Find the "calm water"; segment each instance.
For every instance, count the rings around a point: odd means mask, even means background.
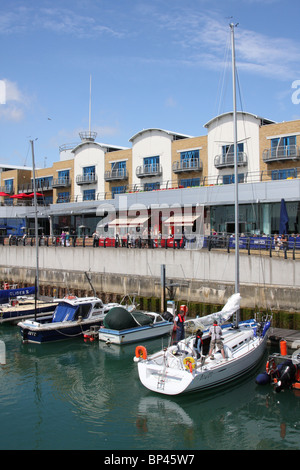
[[[46,449],[145,450],[207,450],[300,449],[300,398],[290,391],[275,394],[269,386],[256,386],[255,381],[256,374],[264,368],[263,364],[247,378],[234,385],[212,392],[205,392],[174,398],[160,396],[146,390],[139,382],[136,365],[133,361],[135,346],[109,347],[100,342],[86,343],[80,339],[45,345],[22,345],[18,327],[1,326],[0,337],[6,344],[6,366],[0,366],[0,431],[1,435],[0,449]],[[145,342],[149,353],[161,347],[162,339]]]

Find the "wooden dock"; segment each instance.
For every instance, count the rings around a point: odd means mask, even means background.
[[[279,347],[279,344],[280,340],[284,340],[287,342],[287,346],[289,349],[293,349],[295,350],[299,348],[300,348],[300,330],[285,329],[277,328],[272,328],[271,326],[268,340],[269,344],[274,345]]]

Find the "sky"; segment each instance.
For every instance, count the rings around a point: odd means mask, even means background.
[[[300,119],[300,65],[299,0],[50,0],[0,0],[0,163],[32,166],[30,139],[34,141],[35,165],[40,168],[49,167],[59,159],[59,145],[80,142],[79,132],[88,130],[91,122],[91,130],[97,132],[97,142],[131,148],[130,138],[142,129],[159,128],[194,136],[206,135],[205,123],[219,114],[232,110],[230,23],[234,23],[237,75],[237,109],[279,122]]]

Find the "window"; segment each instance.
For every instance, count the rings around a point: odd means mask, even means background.
[[[154,168],[157,166],[155,165],[159,165],[159,156],[151,156],[153,157],[148,157],[144,158],[144,164],[145,166],[148,165]]]
[[[199,165],[199,149],[195,149],[195,150],[186,151],[180,153],[180,157],[181,167],[182,169],[187,168],[191,168],[198,167]]]
[[[229,175],[224,175],[223,178],[223,184],[231,184],[235,182],[235,175],[233,174]],[[244,181],[244,174],[238,174],[238,183],[243,183]]]
[[[296,136],[287,136],[283,137],[271,139],[271,156],[275,158],[277,157],[281,157],[290,156],[296,155]]]
[[[60,170],[62,171],[58,171],[58,178],[60,181],[65,183],[69,181],[69,170]]]
[[[93,180],[95,177],[95,166],[91,166],[87,167],[84,167],[83,170],[83,175],[85,180]]]
[[[117,162],[111,162],[111,175],[114,176],[122,177],[126,177],[126,161],[119,161]]]
[[[83,200],[86,201],[91,200],[95,200],[95,189],[91,189],[87,190],[84,190],[83,193]]]
[[[37,178],[35,179],[36,183],[36,187],[42,189],[50,189],[52,188],[53,176],[49,176],[47,177],[43,177]]]
[[[119,161],[117,162],[111,162],[111,170],[126,170],[126,161]]]
[[[160,189],[160,183],[158,182],[154,182],[152,183],[145,183],[144,186],[144,190],[147,191],[157,190]]]
[[[9,193],[13,191],[13,182],[14,180],[12,179],[8,179],[10,180],[5,180],[5,192]]]
[[[297,168],[293,168],[291,169],[287,169],[273,170],[271,176],[272,180],[286,179],[289,178],[297,178]]]
[[[61,192],[60,194],[59,192],[57,199],[57,203],[63,203],[70,202],[70,193],[68,192]]]
[[[223,163],[228,163],[232,161],[233,163],[234,159],[234,147],[233,143],[228,145],[223,145],[222,148],[222,159]],[[237,157],[237,161],[242,160],[243,156],[244,148],[244,143],[238,143],[237,146],[237,153],[238,151]]]
[[[116,187],[112,187],[111,190],[112,194],[112,198],[114,198],[116,194],[118,194],[125,193],[126,191],[126,186],[114,186]]]
[[[186,179],[181,179],[180,182],[180,186],[181,186],[185,187],[183,188],[190,187],[200,186],[200,178],[190,178]]]

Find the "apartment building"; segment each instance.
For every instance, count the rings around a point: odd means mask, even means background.
[[[129,140],[131,147],[123,147],[96,142],[96,133],[88,131],[80,134],[81,143],[71,145],[63,144],[60,149],[60,159],[49,168],[36,169],[37,191],[43,195],[39,200],[39,204],[44,205],[43,215],[53,222],[49,225],[59,232],[63,226],[73,227],[74,232],[87,223],[88,235],[92,233],[98,220],[97,213],[97,204],[106,201],[118,208],[120,197],[126,193],[128,206],[133,201],[142,203],[165,200],[169,203],[178,201],[182,204],[201,204],[205,206],[206,230],[233,231],[234,209],[234,199],[233,184],[234,180],[233,121],[232,111],[216,117],[205,124],[203,135],[193,136],[156,128],[144,129],[132,136]],[[278,123],[247,112],[237,112],[238,168],[240,200],[240,228],[243,233],[274,233],[278,224],[280,199],[286,200],[291,221],[290,230],[298,232],[299,200],[300,120]],[[31,169],[9,168],[1,173],[1,187],[11,196],[20,193],[30,194],[33,189]],[[2,206],[12,205],[16,207],[22,204],[29,205],[27,200],[1,196]],[[166,195],[162,196],[161,190],[171,190]]]

